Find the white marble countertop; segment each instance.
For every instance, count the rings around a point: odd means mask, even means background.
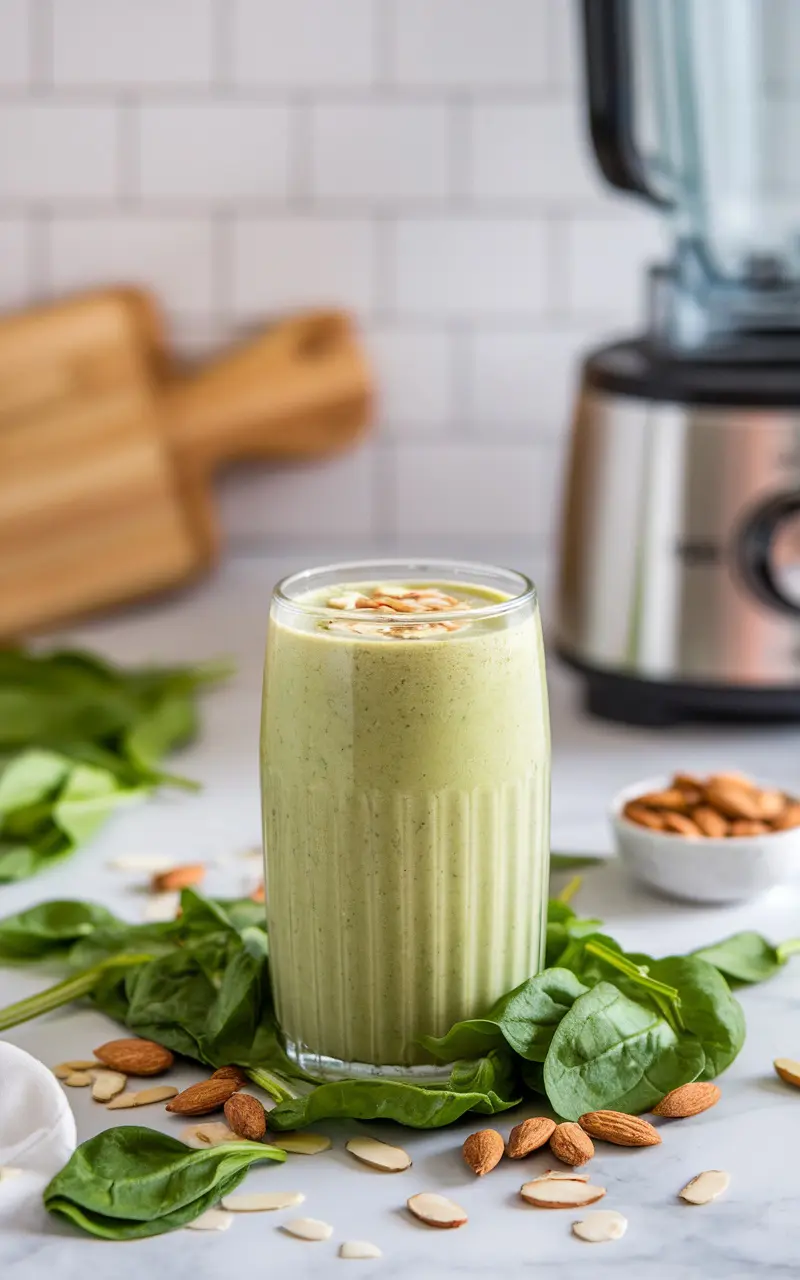
[[[134,1243],[111,1244],[81,1236],[39,1212],[0,1237],[0,1273],[9,1280],[57,1275],[60,1280],[137,1280],[145,1272],[197,1280],[223,1275],[334,1276],[349,1265],[335,1256],[341,1239],[371,1239],[383,1249],[383,1260],[357,1264],[357,1275],[427,1279],[556,1275],[563,1279],[616,1275],[623,1264],[635,1280],[742,1280],[798,1276],[798,1194],[794,1152],[800,1148],[800,1096],[774,1078],[770,1062],[777,1055],[800,1056],[800,959],[771,982],[742,994],[749,1029],[745,1048],[722,1082],[723,1100],[712,1112],[667,1127],[662,1146],[641,1152],[599,1146],[591,1176],[609,1189],[603,1207],[620,1209],[630,1220],[623,1241],[592,1247],[570,1237],[571,1213],[533,1210],[518,1199],[518,1186],[549,1163],[540,1155],[520,1165],[506,1161],[480,1182],[463,1166],[459,1145],[480,1120],[430,1134],[396,1130],[396,1138],[413,1154],[413,1168],[400,1176],[380,1175],[357,1165],[342,1149],[353,1124],[319,1125],[335,1139],[333,1151],[314,1158],[290,1156],[282,1167],[258,1167],[248,1175],[248,1188],[300,1189],[307,1195],[303,1211],[333,1223],[334,1239],[313,1245],[291,1239],[278,1230],[280,1215],[240,1215],[225,1235],[185,1231]],[[269,588],[284,564],[255,559],[232,562],[210,583],[178,598],[70,632],[69,641],[90,644],[121,660],[182,660],[231,653],[240,668],[228,687],[206,700],[203,738],[180,758],[180,768],[205,784],[199,796],[167,794],[113,820],[88,849],[44,877],[0,889],[0,915],[58,896],[93,897],[133,919],[142,917],[142,886],[106,865],[114,855],[159,852],[180,860],[219,859],[208,880],[208,891],[231,895],[251,889],[257,874],[253,863],[220,856],[258,842],[257,736],[261,657]],[[654,733],[588,723],[576,713],[574,682],[555,668],[551,673],[555,761],[553,795],[554,847],[567,850],[610,848],[603,809],[613,791],[630,781],[665,770],[737,767],[796,787],[800,770],[800,732],[789,730],[696,730]],[[601,917],[624,945],[658,954],[683,951],[745,927],[759,928],[775,941],[800,933],[800,892],[784,889],[749,907],[717,909],[679,907],[632,890],[614,864],[586,875],[577,906]],[[8,1032],[8,1038],[49,1063],[89,1052],[112,1032],[107,1020],[88,1009],[73,1008]],[[424,1189],[445,1192],[464,1205],[471,1219],[459,1232],[437,1232],[412,1221],[403,1208],[407,1196]],[[725,1198],[705,1208],[689,1208],[675,1194],[692,1175],[706,1168],[727,1168],[733,1181]],[[108,1116],[81,1091],[70,1091],[82,1139],[104,1127]],[[36,990],[43,979],[29,971],[0,970],[2,1004]],[[153,1109],[142,1121],[169,1129],[167,1114]],[[198,1074],[185,1068],[175,1078],[188,1082]],[[497,1117],[503,1131],[520,1117]]]

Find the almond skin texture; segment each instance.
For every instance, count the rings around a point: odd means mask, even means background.
[[[242,1087],[248,1083],[248,1078],[245,1071],[237,1066],[232,1065],[219,1068],[212,1073],[212,1079],[218,1079],[220,1078],[238,1081],[239,1087]]]
[[[759,820],[760,814],[759,793],[749,784],[721,774],[709,780],[705,792],[707,803],[726,817],[736,819]]]
[[[786,807],[777,817],[773,822],[773,830],[785,830],[794,828],[800,825],[800,803],[796,802],[790,802]]]
[[[224,1104],[224,1112],[226,1120],[235,1134],[252,1141],[259,1141],[264,1137],[266,1130],[266,1114],[260,1102],[252,1095],[236,1092]]]
[[[632,801],[625,805],[623,816],[629,821],[652,830],[660,831],[664,830],[664,820],[661,814],[649,810],[638,802]]]
[[[655,1115],[670,1118],[686,1118],[699,1114],[715,1105],[719,1101],[721,1094],[720,1088],[711,1082],[693,1082],[680,1087],[670,1092],[652,1110]]]
[[[494,1169],[501,1160],[505,1150],[505,1145],[502,1137],[497,1131],[490,1129],[485,1129],[471,1135],[464,1143],[462,1149],[463,1158],[476,1175],[482,1176]]]
[[[548,1142],[556,1127],[555,1121],[545,1117],[534,1117],[526,1120],[513,1128],[509,1136],[506,1153],[510,1158],[515,1159],[523,1158],[534,1151],[542,1147]]]
[[[181,1115],[204,1115],[220,1109],[237,1092],[238,1084],[236,1080],[212,1077],[189,1087],[171,1100],[166,1109],[170,1112]]]
[[[702,835],[701,829],[692,819],[682,814],[673,812],[665,812],[663,819],[665,832],[675,833],[687,837],[697,837]]]
[[[702,805],[692,811],[692,819],[705,836],[713,838],[723,838],[727,835],[729,828],[728,821],[710,806]]]
[[[94,1051],[97,1059],[110,1069],[126,1075],[139,1076],[151,1076],[160,1074],[169,1069],[174,1063],[174,1054],[151,1040],[130,1038],[107,1042]]]
[[[554,1155],[565,1164],[575,1167],[582,1165],[589,1161],[595,1154],[594,1146],[590,1138],[579,1125],[573,1122],[566,1122],[557,1125],[550,1138],[550,1148]]]
[[[155,893],[171,892],[200,884],[205,876],[205,866],[201,864],[184,864],[154,875],[151,882],[151,891]]]
[[[582,1115],[578,1123],[585,1132],[600,1140],[623,1146],[638,1147],[659,1145],[662,1140],[658,1131],[653,1125],[641,1118],[610,1110],[600,1110]]]

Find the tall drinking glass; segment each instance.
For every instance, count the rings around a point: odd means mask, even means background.
[[[318,568],[286,578],[274,591],[267,648],[262,729],[262,793],[270,960],[277,1015],[288,1055],[315,1076],[431,1075],[431,1057],[419,1042],[423,1035],[442,1035],[455,1020],[483,1015],[497,998],[542,967],[548,880],[550,745],[542,636],[535,588],[522,574],[464,563],[383,561]]]

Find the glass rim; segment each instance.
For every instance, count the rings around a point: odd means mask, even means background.
[[[435,573],[435,579],[448,580],[448,574],[464,575],[464,586],[470,585],[469,576],[505,578],[509,585],[516,583],[519,590],[507,599],[469,610],[469,622],[495,618],[515,611],[527,605],[537,607],[538,595],[535,584],[523,572],[485,563],[444,558],[420,559],[387,558],[383,559],[337,562],[294,572],[281,579],[274,587],[272,597],[280,606],[303,616],[327,620],[336,618],[364,620],[364,609],[347,610],[301,601],[287,593],[293,586],[305,584],[309,590],[313,590],[313,579],[325,575],[339,576],[366,570],[376,570],[378,578],[413,578],[415,573]],[[403,627],[423,626],[430,623],[431,615],[402,614]],[[465,621],[465,615],[462,610],[436,610],[435,621]],[[348,585],[346,576],[341,585]]]

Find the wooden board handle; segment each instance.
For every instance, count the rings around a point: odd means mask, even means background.
[[[349,318],[341,312],[311,312],[276,324],[251,341],[167,389],[164,406],[166,427],[179,461],[194,473],[212,471],[225,462],[246,457],[282,458],[315,454],[341,448],[366,427],[372,400],[372,386],[365,358]]]

